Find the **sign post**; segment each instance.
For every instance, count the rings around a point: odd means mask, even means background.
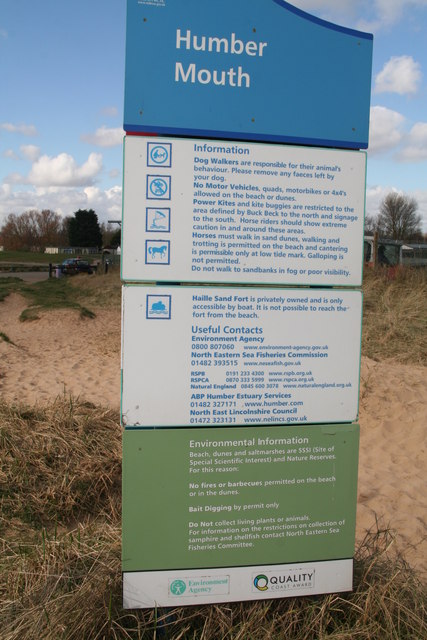
[[[199,604],[308,595],[351,590],[355,529],[359,428],[356,423],[358,411],[362,295],[358,289],[362,281],[366,162],[368,135],[372,36],[325,22],[279,0],[128,0],[126,60],[124,178],[122,241],[123,318],[122,323],[123,524],[124,607],[129,608]]]

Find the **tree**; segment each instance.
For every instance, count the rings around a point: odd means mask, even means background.
[[[58,214],[48,209],[45,209],[40,212],[37,217],[37,222],[39,233],[39,242],[41,247],[45,248],[48,246],[56,247],[65,245],[67,241],[67,229],[64,219]]]
[[[6,219],[0,230],[1,244],[8,250],[43,250],[48,246],[58,246],[65,243],[66,237],[64,230],[64,222],[60,215],[47,209],[42,211],[32,210],[27,211],[19,215],[13,214],[9,214]]]
[[[115,248],[120,245],[121,232],[119,228],[118,231],[116,226],[109,223],[101,223],[100,225],[103,241],[103,247],[109,246]]]
[[[373,236],[375,232],[377,229],[377,220],[375,216],[367,214],[365,217],[364,226],[364,235],[369,236]]]
[[[74,213],[74,217],[68,218],[68,236],[70,245],[74,247],[96,247],[100,248],[102,245],[102,235],[97,216],[93,209],[85,210],[80,209]]]
[[[399,194],[395,192],[390,192],[384,199],[380,206],[380,211],[377,220],[378,226],[381,231],[381,235],[391,239],[405,241],[409,242],[418,238],[422,232],[421,227],[421,217],[417,212],[418,208],[418,204],[416,200],[408,196]]]
[[[113,248],[117,249],[117,247],[121,246],[121,229],[117,229],[113,234],[110,240],[110,244]]]

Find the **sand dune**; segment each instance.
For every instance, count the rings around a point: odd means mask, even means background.
[[[105,310],[99,311],[94,319],[80,318],[78,311],[64,309],[41,314],[40,320],[20,322],[19,315],[27,305],[20,295],[10,295],[0,306],[0,329],[14,344],[0,342],[0,392],[7,401],[18,401],[30,404],[40,403],[64,393],[107,406],[119,408],[120,403],[120,311]]]
[[[360,406],[361,441],[359,472],[359,491],[357,537],[361,539],[367,529],[374,527],[377,518],[382,526],[392,528],[396,534],[396,548],[403,552],[408,561],[425,575],[427,571],[425,478],[426,458],[425,440],[427,397],[427,368],[362,359]],[[6,401],[40,405],[63,392],[91,402],[118,409],[120,402],[120,311],[98,310],[96,319],[81,319],[77,311],[63,310],[43,313],[38,320],[22,323],[17,319],[27,304],[19,295],[11,295],[0,306],[0,329],[12,342],[0,341],[0,395]]]

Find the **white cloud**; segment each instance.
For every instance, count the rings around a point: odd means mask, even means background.
[[[427,160],[427,122],[418,122],[413,126],[406,139],[404,148],[398,156],[399,159],[405,162],[417,162]]]
[[[291,0],[291,4],[304,11],[310,14],[334,23],[341,24],[348,27],[355,27],[355,21],[360,2],[360,0]]]
[[[363,30],[376,32],[381,29],[387,29],[398,23],[402,16],[407,14],[412,15],[415,8],[425,8],[427,5],[427,0],[374,0],[370,3],[366,3],[362,0],[358,0],[358,12],[360,17],[358,27]]]
[[[375,79],[375,93],[382,93],[387,92],[392,93],[397,93],[401,95],[410,94],[415,94],[418,90],[422,75],[421,72],[420,64],[414,60],[411,56],[392,57],[384,66],[380,73],[378,73]]]
[[[9,159],[13,159],[15,160],[19,159],[17,155],[13,149],[7,149],[3,152],[2,156]]]
[[[0,227],[5,217],[10,213],[19,214],[30,209],[52,209],[64,217],[73,215],[79,208],[83,209],[92,208],[96,211],[100,222],[106,222],[110,219],[120,219],[122,198],[121,189],[118,185],[105,191],[92,187],[84,189],[54,187],[56,188],[41,188],[15,191],[9,184],[2,184],[0,188]]]
[[[0,185],[0,202],[2,200],[10,197],[12,193],[12,187],[8,184],[4,184]]]
[[[397,23],[404,13],[412,11],[416,8],[422,8],[427,6],[427,0],[312,0],[292,0],[292,4],[303,10],[315,15],[346,26],[360,29],[364,31],[376,31],[382,28],[387,28]]]
[[[37,131],[35,125],[29,125],[23,124],[17,125],[10,123],[0,123],[0,129],[4,130],[10,133],[18,133],[27,136],[37,136]]]
[[[422,8],[427,6],[427,0],[375,0],[375,5],[378,16],[382,24],[388,26],[396,23],[406,11],[410,12],[414,7],[418,7]]]
[[[26,179],[22,174],[15,172],[13,173],[8,175],[4,178],[3,183],[6,184],[10,185],[15,184],[22,184],[26,183]]]
[[[395,23],[399,19],[402,14],[404,6],[411,3],[411,1],[405,0],[375,0],[374,4],[375,6],[377,17],[379,24],[378,26],[385,25],[387,26]]]
[[[395,147],[401,142],[403,135],[401,128],[405,121],[404,116],[397,112],[381,106],[375,106],[371,108],[370,115],[369,153],[373,154],[389,150]]]
[[[106,117],[117,117],[119,113],[117,107],[112,106],[108,106],[100,110],[101,115],[105,116]]]
[[[305,11],[319,16],[322,13],[341,12],[350,13],[358,3],[357,0],[293,0],[292,4]]]
[[[121,219],[122,209],[122,190],[120,186],[115,186],[107,190],[101,190],[95,187],[88,187],[84,189],[89,206],[95,210],[107,210],[111,219]]]
[[[40,154],[40,148],[34,145],[22,145],[20,148],[21,152],[25,158],[31,161],[32,162],[36,161],[39,158]]]
[[[66,153],[62,153],[55,157],[50,157],[46,155],[39,157],[32,166],[28,176],[15,173],[8,175],[3,182],[7,184],[28,184],[37,187],[45,188],[87,186],[92,185],[96,177],[102,169],[102,154],[91,153],[86,162],[79,166],[71,155]]]
[[[0,38],[4,39],[8,38],[8,34],[6,30],[2,28],[0,28]]]
[[[71,155],[66,153],[62,153],[55,157],[50,157],[46,155],[41,156],[33,165],[27,179],[28,183],[38,186],[44,187],[57,186],[69,187],[74,186],[85,186],[93,184],[95,177],[99,174],[102,169],[102,154],[91,153],[85,163],[79,166]]]
[[[123,141],[124,132],[122,128],[110,128],[103,126],[97,129],[94,134],[85,134],[80,137],[83,141],[96,146],[103,147],[112,147],[121,145]]]

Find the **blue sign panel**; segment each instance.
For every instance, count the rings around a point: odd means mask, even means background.
[[[373,36],[369,34],[344,28],[319,19],[280,0],[149,0],[128,0],[124,129],[129,133],[151,133],[270,141],[349,148],[368,148],[370,92]],[[153,149],[153,166],[161,166],[168,154]]]

